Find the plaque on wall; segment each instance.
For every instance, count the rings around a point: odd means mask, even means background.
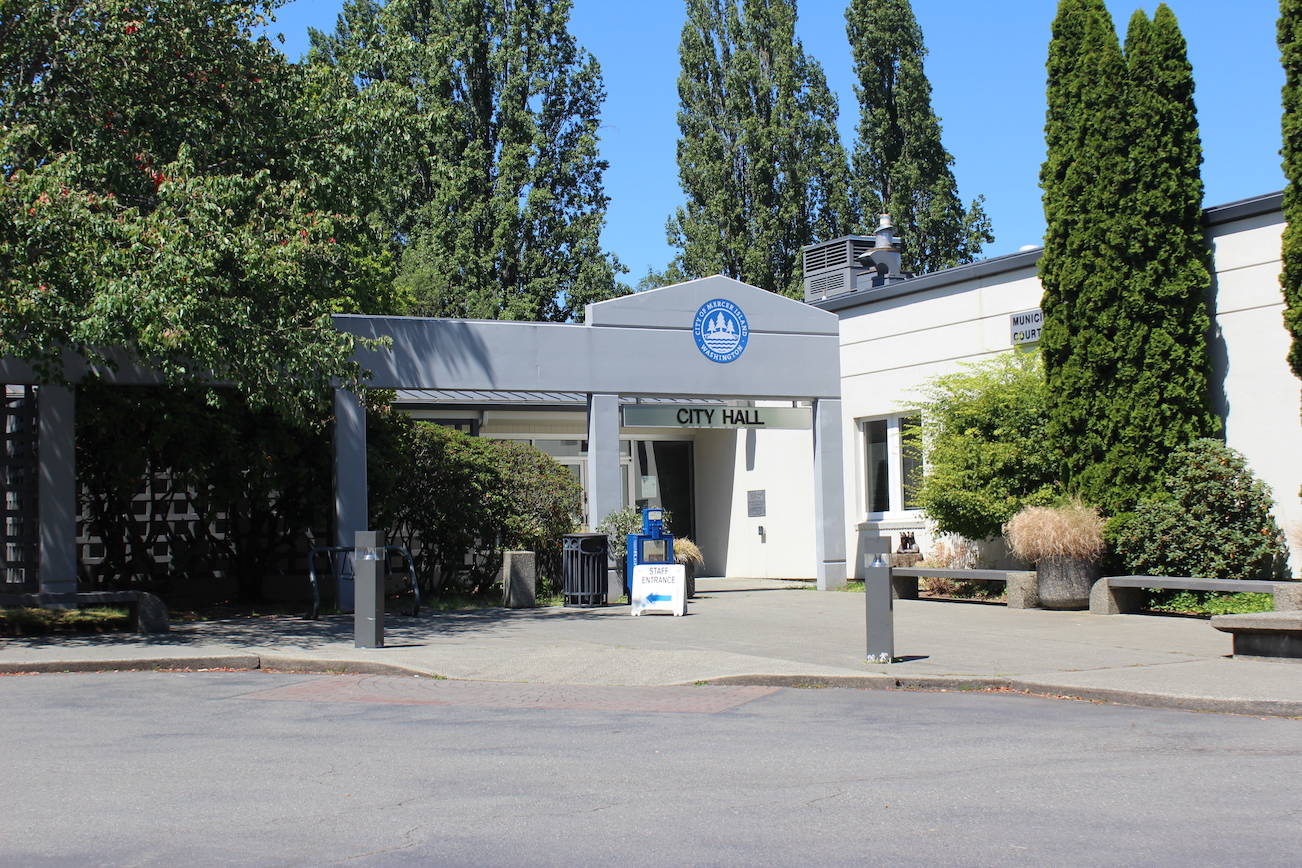
[[[747,499],[748,517],[753,518],[766,516],[766,490],[751,490],[747,492]]]

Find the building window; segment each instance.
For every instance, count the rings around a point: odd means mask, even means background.
[[[918,509],[917,493],[921,477],[922,463],[919,437],[920,415],[915,412],[874,419],[863,420],[860,424],[863,437],[865,468],[864,507],[867,513],[880,514]]]

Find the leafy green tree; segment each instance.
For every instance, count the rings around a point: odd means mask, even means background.
[[[836,128],[837,104],[820,65],[806,53],[795,35],[796,2],[789,0],[689,0],[680,44],[678,169],[686,202],[667,223],[669,242],[680,250],[674,265],[689,279],[720,273],[793,298],[802,295],[800,247],[846,233],[854,223],[849,200],[849,169]]]
[[[1302,378],[1302,0],[1281,0],[1277,34],[1285,73],[1283,92],[1283,168],[1287,180],[1283,208],[1287,223],[1283,239],[1283,270],[1281,278],[1285,299],[1284,323],[1292,338],[1288,360],[1295,374]]]
[[[925,470],[918,489],[918,502],[940,533],[954,533],[975,541],[999,536],[1002,526],[1023,507],[1049,505],[1057,494],[1056,463],[1046,444],[1047,399],[1042,366],[1037,353],[1012,352],[966,366],[958,372],[934,378],[923,387],[918,405],[922,415],[921,431],[905,431],[905,449],[921,450],[925,458]]]
[[[1193,86],[1183,40],[1171,11],[1161,6],[1153,22],[1141,14],[1132,19],[1125,60],[1103,0],[1061,0],[1048,58],[1047,156],[1041,171],[1047,229],[1040,265],[1045,323],[1041,341],[1049,392],[1049,435],[1062,459],[1062,475],[1068,489],[1113,514],[1124,511],[1154,485],[1169,452],[1197,437],[1218,433],[1219,424],[1209,407],[1206,337],[1209,321],[1204,294],[1208,281],[1208,255],[1200,230],[1200,150],[1192,96]]]
[[[953,158],[942,145],[940,123],[931,106],[931,87],[924,70],[926,48],[909,0],[851,0],[845,14],[857,82],[855,88],[861,111],[852,158],[852,189],[868,232],[876,227],[876,215],[889,212],[904,241],[903,263],[906,271],[927,273],[974,260],[984,245],[994,240],[981,196],[963,208],[952,171]]]
[[[1173,452],[1159,491],[1142,501],[1136,510],[1113,530],[1113,542],[1129,573],[1137,575],[1165,575],[1232,579],[1277,578],[1286,574],[1288,552],[1283,535],[1272,514],[1273,498],[1268,486],[1256,477],[1241,454],[1214,439],[1199,439]]]
[[[570,0],[523,3],[501,0],[349,0],[332,35],[313,31],[311,60],[340,70],[356,83],[351,103],[373,128],[371,156],[384,187],[373,215],[403,250],[398,288],[414,300],[414,312],[441,316],[563,321],[579,317],[585,304],[627,291],[615,278],[625,269],[598,244],[608,201],[601,182],[607,164],[598,156],[598,131],[604,90],[597,60],[578,47],[568,28]]]
[[[272,407],[293,418],[305,418],[335,377],[352,378],[351,339],[331,327],[330,313],[392,310],[389,263],[374,251],[377,235],[340,205],[352,198],[343,178],[326,170],[335,130],[323,118],[320,81],[307,78],[264,38],[254,38],[271,6],[224,0],[123,3],[116,0],[59,0],[35,4],[4,0],[0,16],[0,317],[0,354],[32,360],[49,376],[57,376],[64,348],[98,360],[101,348],[124,347],[177,384],[214,377],[233,383],[254,408]]]

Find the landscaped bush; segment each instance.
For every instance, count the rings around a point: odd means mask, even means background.
[[[384,529],[389,540],[409,547],[416,563],[418,579],[425,589],[480,594],[497,580],[503,549],[531,550],[537,554],[540,579],[558,580],[561,535],[575,530],[582,514],[580,485],[566,469],[531,445],[473,437],[445,426],[414,421],[399,412],[372,408],[368,443],[373,524]]]
[[[1254,476],[1241,454],[1213,439],[1200,439],[1173,454],[1162,484],[1163,494],[1143,500],[1132,515],[1110,528],[1111,538],[1126,571],[1135,575],[1164,575],[1231,579],[1276,578],[1285,575],[1287,552],[1282,533],[1271,512],[1273,501],[1269,487]]]
[[[1046,444],[1046,400],[1042,366],[1037,353],[1013,352],[964,367],[960,372],[937,377],[924,386],[919,407],[922,414],[921,448],[927,463],[918,493],[919,504],[941,533],[955,533],[977,541],[998,536],[1004,523],[1024,506],[1049,504],[1057,494],[1055,461]],[[917,437],[906,432],[905,448],[918,449]]]

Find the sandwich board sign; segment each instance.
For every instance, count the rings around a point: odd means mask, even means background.
[[[677,564],[639,564],[634,566],[632,585],[630,592],[631,612],[632,616],[640,616],[643,612],[652,611],[667,612],[679,617],[686,614],[686,590],[685,567]]]

